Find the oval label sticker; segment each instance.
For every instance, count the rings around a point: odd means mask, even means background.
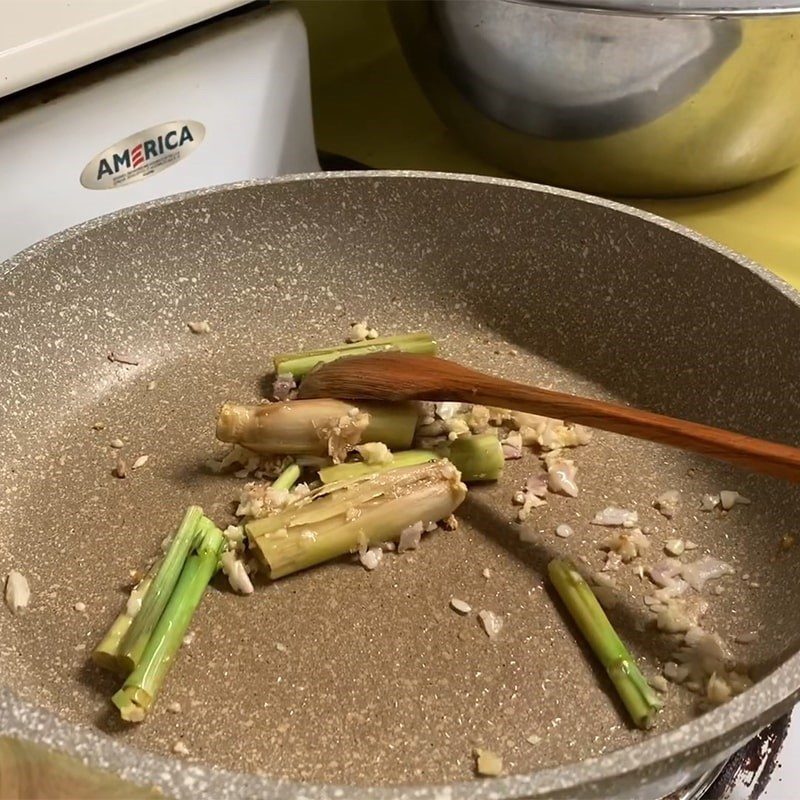
[[[93,190],[114,189],[145,179],[176,164],[190,155],[203,141],[206,127],[198,121],[179,120],[150,127],[126,137],[97,155],[86,164],[80,176],[80,182],[85,188]]]

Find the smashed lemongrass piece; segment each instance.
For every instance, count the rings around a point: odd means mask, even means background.
[[[278,491],[288,491],[292,489],[300,477],[301,471],[300,467],[295,464],[290,464],[280,474],[271,485],[271,489]]]
[[[148,641],[168,602],[181,573],[185,561],[196,540],[198,526],[202,518],[202,508],[192,505],[187,511],[142,602],[141,609],[133,619],[118,648],[118,658],[121,671],[129,672],[136,667],[147,645]]]
[[[295,378],[304,376],[316,365],[333,361],[339,358],[383,351],[396,351],[415,354],[436,355],[437,343],[428,333],[419,332],[408,334],[373,338],[366,341],[360,341],[334,347],[301,352],[277,354],[274,358],[275,371],[278,374],[291,372]]]
[[[480,435],[460,437],[451,442],[446,451],[447,456],[454,465],[458,468],[465,483],[498,480],[503,471],[505,460],[503,446],[496,435],[490,433]]]
[[[408,450],[394,453],[389,463],[379,465],[366,463],[362,461],[354,462],[349,462],[321,468],[318,472],[319,477],[323,484],[328,484],[340,481],[347,481],[366,476],[390,469],[413,466],[437,460],[438,456],[433,452],[425,450]]]
[[[553,584],[576,624],[610,677],[619,695],[635,724],[641,728],[648,728],[652,726],[656,714],[663,704],[648,683],[638,668],[633,657],[615,631],[590,587],[570,562],[556,559],[548,563],[548,573]]]
[[[139,722],[143,720],[150,709],[180,648],[194,613],[200,602],[207,586],[217,569],[218,561],[224,542],[223,534],[208,518],[202,517],[197,526],[199,541],[195,551],[186,558],[177,583],[136,667],[126,680],[122,688],[112,698],[124,721]]]
[[[125,611],[121,612],[114,621],[103,639],[92,652],[92,660],[99,667],[124,676],[129,672],[128,663],[123,663],[119,657],[119,649],[123,638],[141,609],[144,599],[162,562],[157,560],[148,573],[132,590],[126,603]]]
[[[222,406],[217,419],[216,435],[219,440],[240,445],[255,453],[306,456],[332,456],[336,460],[343,460],[349,450],[364,442],[384,442],[390,449],[406,450],[412,443],[418,418],[417,409],[413,404],[367,402],[356,404],[330,399],[313,399],[251,405],[227,403]]]
[[[456,468],[447,459],[426,464],[376,473],[365,477],[325,485],[273,515],[249,523],[245,526],[251,546],[267,569],[271,578],[276,579],[362,548],[397,540],[404,529],[420,520],[425,525],[447,517],[457,508],[466,496],[466,489]]]

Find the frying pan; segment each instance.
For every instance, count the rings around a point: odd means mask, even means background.
[[[582,490],[577,499],[554,497],[527,522],[533,542],[522,543],[509,499],[534,462],[510,462],[501,484],[475,489],[461,510],[459,531],[430,535],[415,554],[389,558],[372,574],[347,558],[235,597],[219,582],[207,593],[156,710],[144,725],[123,729],[107,702],[117,684],[88,664],[88,654],[123,604],[130,571],[146,563],[192,501],[224,524],[241,480],[207,474],[216,408],[224,400],[262,397],[271,353],[339,341],[349,321],[365,318],[385,333],[426,328],[437,335],[444,355],[510,378],[635,403],[651,409],[794,444],[800,423],[800,297],[765,270],[669,222],[613,203],[565,191],[507,180],[413,172],[369,172],[294,177],[193,192],[109,215],[48,239],[2,266],[0,310],[0,575],[14,567],[28,576],[33,594],[28,614],[0,617],[0,731],[58,750],[174,797],[656,797],[704,770],[791,706],[799,690],[797,550],[779,547],[800,516],[797,488],[649,444],[602,433],[576,454]],[[734,646],[736,658],[757,680],[752,690],[699,717],[694,696],[673,685],[655,731],[634,731],[543,580],[546,561],[563,553],[599,564],[598,529],[586,523],[597,510],[612,504],[637,508],[657,552],[665,539],[678,534],[737,568],[710,602],[705,624],[731,641],[742,633],[757,633],[755,642]],[[641,581],[629,570],[621,576],[612,621],[653,676],[671,647],[648,623]],[[502,635],[490,642],[472,616],[460,618],[447,607],[453,595],[505,616]],[[734,488],[754,501],[725,515],[699,513],[700,494]],[[471,778],[475,746],[492,748],[503,756],[508,776],[482,781]],[[112,438],[125,438],[125,457],[150,456],[146,465],[123,480],[113,477]],[[686,503],[670,522],[650,507],[659,492],[682,489]],[[208,318],[213,332],[194,336],[185,323]],[[569,540],[552,535],[560,521],[576,528]],[[178,739],[190,752],[179,760],[171,752]],[[108,360],[113,351],[136,365]]]

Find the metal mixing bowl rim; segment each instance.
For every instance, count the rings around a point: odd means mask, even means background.
[[[345,785],[303,784],[246,773],[240,773],[163,757],[128,746],[98,730],[65,722],[53,713],[24,702],[7,688],[0,688],[0,734],[37,742],[81,759],[88,766],[108,770],[139,785],[159,787],[168,797],[181,798],[212,797],[224,800],[243,796],[316,800],[336,798],[369,798],[373,800],[507,800],[580,790],[583,797],[623,785],[638,786],[698,764],[740,743],[785,711],[800,693],[800,654],[795,654],[746,692],[724,705],[677,728],[647,737],[637,744],[580,762],[569,763],[524,775],[439,785],[394,785],[379,787],[356,787]],[[800,293],[767,269],[692,230],[648,212],[588,194],[518,180],[464,174],[417,171],[368,171],[358,172],[305,173],[264,180],[249,180],[181,193],[122,209],[64,230],[18,253],[0,266],[0,277],[33,264],[40,254],[103,225],[149,209],[161,208],[197,197],[248,188],[305,182],[338,181],[428,180],[487,185],[560,196],[609,209],[654,224],[714,251],[751,273],[791,302],[800,311]]]
[[[713,19],[769,17],[795,14],[800,13],[800,4],[794,0],[780,0],[767,4],[752,3],[751,0],[726,0],[716,3],[699,0],[500,0],[500,2],[522,5],[529,5],[565,11],[574,11],[623,16],[654,17],[660,19],[685,18],[709,18]]]

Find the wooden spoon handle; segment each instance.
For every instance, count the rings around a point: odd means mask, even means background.
[[[800,449],[693,422],[672,418],[667,416],[592,399],[579,397],[494,378],[470,370],[473,383],[470,391],[460,391],[462,402],[475,402],[558,418],[596,428],[660,443],[709,456],[758,472],[800,483]]]

